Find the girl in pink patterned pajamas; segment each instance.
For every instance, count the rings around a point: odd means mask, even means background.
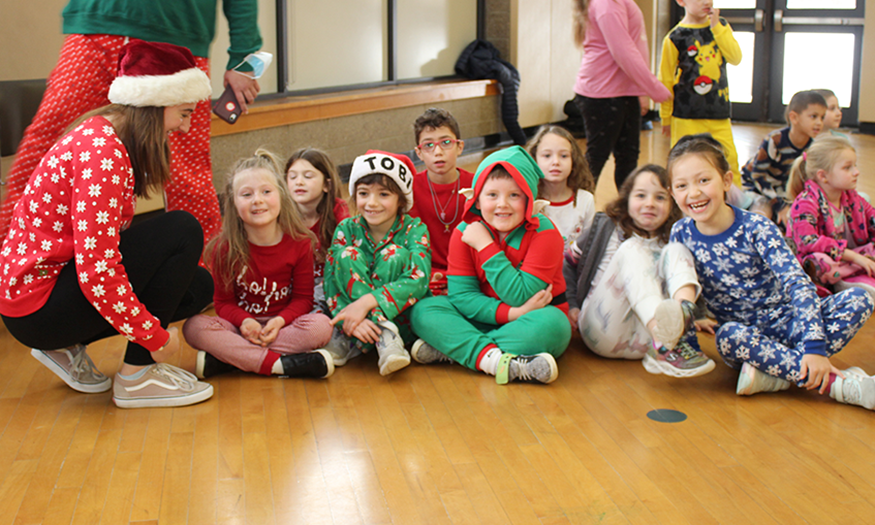
[[[844,137],[821,137],[792,165],[788,193],[793,200],[787,234],[795,242],[798,260],[817,286],[818,294],[822,296],[851,287],[862,287],[875,299],[875,250],[871,241],[875,235],[875,209],[855,191],[859,171],[856,165],[856,154],[854,148]]]
[[[267,375],[322,378],[330,376],[335,368],[329,351],[322,348],[331,338],[332,328],[328,316],[312,312],[314,282],[313,259],[315,238],[304,225],[285,183],[281,166],[274,155],[259,149],[252,157],[239,161],[228,179],[225,190],[225,218],[222,234],[208,246],[205,259],[210,262],[215,285],[214,303],[218,317],[198,315],[188,320],[182,329],[186,339],[198,352],[196,374],[201,378],[236,369]]]

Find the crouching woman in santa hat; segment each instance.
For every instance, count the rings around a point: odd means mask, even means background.
[[[191,374],[164,362],[181,346],[176,328],[167,329],[168,324],[200,312],[212,299],[212,278],[198,263],[204,239],[199,223],[188,212],[170,212],[130,227],[137,199],[160,189],[170,179],[168,132],[187,132],[196,103],[212,94],[207,76],[197,68],[190,50],[175,45],[132,41],[119,54],[119,74],[108,91],[111,104],[82,116],[42,159],[15,208],[10,229],[0,252],[0,314],[11,335],[32,349],[31,354],[75,390],[94,394],[112,389],[115,404],[124,408],[190,405],[210,398],[214,389]],[[88,343],[120,333],[128,339],[124,361],[115,377],[115,385],[95,367],[85,350]]]

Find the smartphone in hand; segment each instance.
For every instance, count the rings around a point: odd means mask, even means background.
[[[226,87],[226,88],[221,97],[217,100],[212,109],[214,113],[222,119],[231,124],[234,124],[242,113],[242,110],[230,85]]]

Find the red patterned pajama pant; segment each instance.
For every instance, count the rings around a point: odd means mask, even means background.
[[[5,238],[15,205],[22,195],[28,180],[42,158],[70,124],[84,113],[108,104],[108,90],[116,75],[119,51],[127,41],[127,37],[108,35],[68,35],[62,47],[57,65],[48,78],[46,91],[37,113],[18,147],[16,159],[7,177],[7,196],[0,206],[0,239]],[[171,170],[172,180],[165,188],[166,210],[187,210],[199,220],[207,241],[217,234],[221,227],[221,218],[216,193],[213,185],[210,152],[210,101],[201,101],[192,116],[191,130],[186,134],[174,133],[169,138],[172,155]],[[209,75],[209,62],[207,58],[195,57],[197,67]]]

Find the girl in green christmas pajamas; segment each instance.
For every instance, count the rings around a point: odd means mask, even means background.
[[[512,380],[550,382],[559,377],[555,359],[565,351],[570,339],[562,264],[563,239],[551,221],[537,212],[541,202],[535,203],[538,180],[544,176],[536,163],[522,148],[513,147],[492,154],[482,162],[476,174],[463,219],[451,238],[448,277],[449,296],[431,297],[421,302],[411,314],[412,327],[420,338],[412,348],[413,358],[421,363],[452,361],[497,377],[499,384]]]
[[[339,224],[327,256],[324,275],[324,288],[328,305],[334,317],[332,323],[341,328],[352,344],[364,351],[377,347],[381,375],[387,375],[408,365],[411,359],[404,346],[414,339],[407,316],[412,306],[426,295],[431,268],[430,247],[427,227],[418,219],[406,215],[412,204],[412,186],[413,164],[406,156],[371,151],[356,159],[351,170],[350,189],[359,215],[345,220]]]

